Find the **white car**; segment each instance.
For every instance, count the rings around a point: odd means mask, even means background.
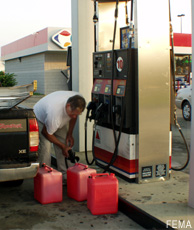
[[[191,119],[191,99],[192,91],[192,87],[191,85],[186,88],[181,89],[177,91],[177,95],[175,101],[177,108],[182,109],[182,113],[183,117],[186,121],[190,121]]]

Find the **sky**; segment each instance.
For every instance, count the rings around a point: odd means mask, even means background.
[[[0,16],[0,47],[15,41],[19,39],[34,33],[47,27],[65,27],[63,28],[71,27],[71,0],[58,0],[56,1],[50,0],[0,0],[1,11]],[[171,0],[171,14],[173,25],[173,32],[181,32],[181,19],[176,15],[182,14],[186,14],[182,19],[182,33],[191,33],[191,0]],[[1,56],[1,50],[0,53]]]
[[[173,30],[174,32],[179,33],[181,32],[181,21],[180,17],[177,17],[177,15],[186,14],[184,15],[186,16],[182,17],[182,33],[191,33],[191,20],[191,1],[193,0],[170,0],[171,6],[171,15],[173,26]]]

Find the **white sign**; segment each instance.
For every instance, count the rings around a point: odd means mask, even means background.
[[[123,59],[124,58],[120,57],[117,59],[116,66],[118,71],[121,72],[123,68]]]
[[[71,32],[65,29],[64,29],[62,30],[61,30],[52,36],[52,41],[56,44],[63,49],[67,49],[68,46],[71,46],[72,42],[72,39]]]

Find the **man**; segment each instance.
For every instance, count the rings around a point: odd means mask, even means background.
[[[66,172],[65,157],[69,157],[68,151],[74,146],[73,130],[78,116],[84,111],[86,104],[85,100],[79,93],[71,91],[56,91],[44,97],[36,103],[34,107],[34,111],[38,121],[40,142],[39,147],[39,161],[41,166],[44,162],[45,163],[50,166],[51,164],[51,148],[52,144],[53,144],[57,161],[57,165],[58,169],[63,175],[63,181],[65,184],[66,176]]]

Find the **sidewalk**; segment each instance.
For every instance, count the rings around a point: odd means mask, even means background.
[[[119,179],[120,185],[120,190],[119,195],[121,196],[136,206],[140,208],[151,215],[174,228],[181,229],[190,229],[194,229],[194,209],[190,208],[188,205],[189,178],[189,175],[182,172],[178,172],[172,171],[170,180],[168,181],[151,183],[147,184],[129,184]],[[185,227],[189,225],[190,227]]]

